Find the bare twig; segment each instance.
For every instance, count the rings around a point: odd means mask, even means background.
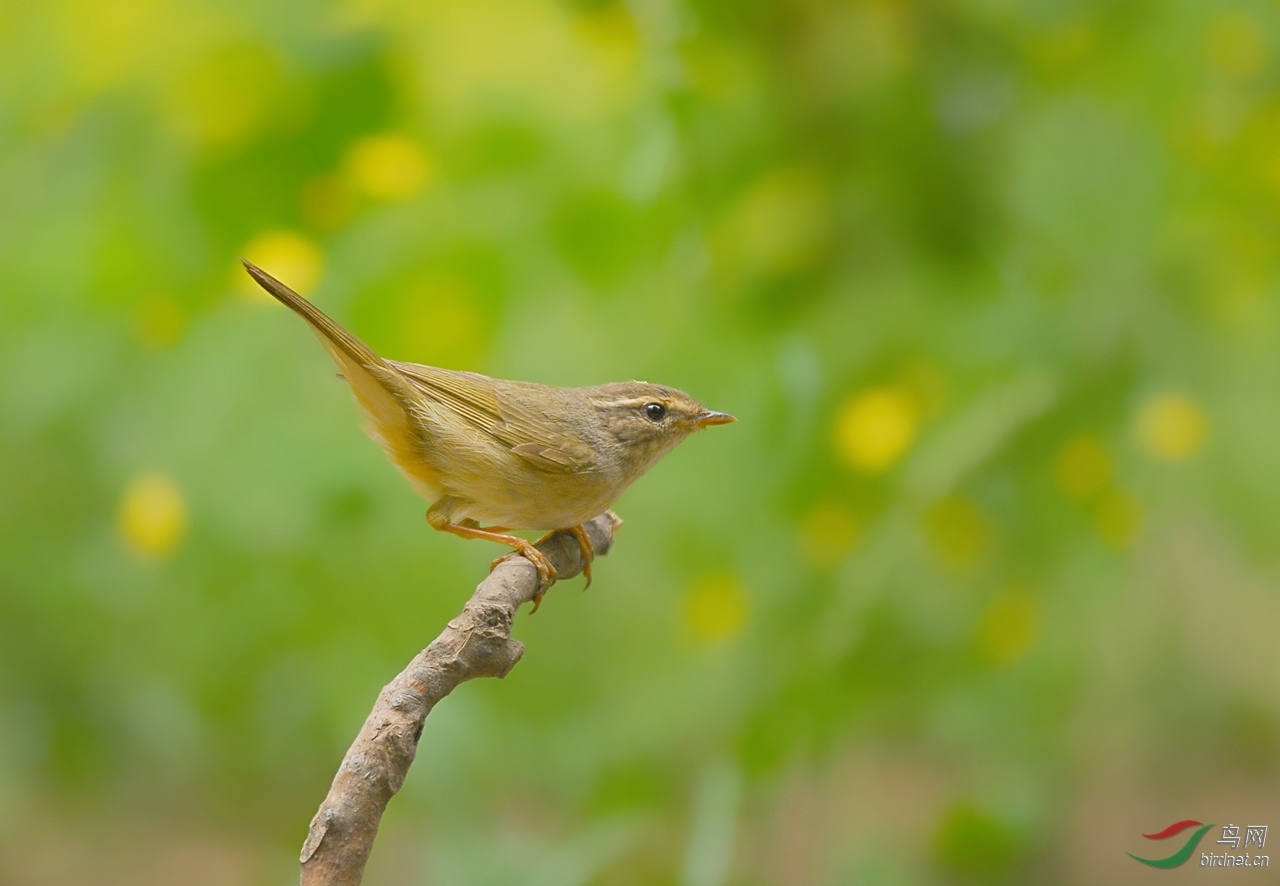
[[[517,607],[532,600],[538,585],[537,571],[528,560],[514,556],[499,565],[477,588],[460,615],[383,690],[341,765],[328,794],[313,819],[301,855],[301,886],[354,886],[359,885],[385,806],[402,785],[413,760],[426,718],[436,704],[462,682],[479,677],[504,677],[523,655],[523,645],[510,637],[512,623]],[[557,534],[540,545],[562,580],[579,574],[583,567],[579,545],[571,535]],[[618,519],[608,512],[584,525],[598,555],[609,550]]]

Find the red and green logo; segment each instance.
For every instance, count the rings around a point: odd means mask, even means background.
[[[1176,835],[1191,827],[1197,828],[1188,838],[1185,843],[1179,850],[1164,858],[1154,859],[1143,858],[1131,853],[1126,853],[1132,858],[1148,866],[1164,869],[1173,868],[1184,864],[1192,855],[1203,836],[1214,825],[1188,819],[1176,822],[1156,833],[1142,834],[1145,838],[1155,840],[1164,840]]]

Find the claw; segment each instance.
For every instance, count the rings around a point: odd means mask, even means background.
[[[491,563],[491,571],[501,563],[513,557],[523,557],[533,564],[539,575],[539,584],[532,601],[534,605],[531,614],[537,611],[547,591],[557,579],[556,571],[544,554],[531,543],[524,539],[520,539],[524,543],[511,553],[497,558]]]
[[[592,563],[595,557],[594,546],[583,526],[581,524],[562,530],[553,530],[533,543],[539,545],[562,533],[567,533],[573,536],[578,543],[583,561],[583,574],[586,579],[584,590],[590,587],[592,580]],[[620,524],[621,520],[609,512]]]
[[[590,587],[592,582],[592,564],[595,557],[594,546],[582,525],[575,525],[568,530],[578,542],[583,560],[583,574],[586,580],[584,591]]]

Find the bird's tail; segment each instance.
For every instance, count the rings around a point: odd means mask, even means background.
[[[305,319],[318,335],[325,346],[341,365],[351,360],[364,368],[389,369],[385,361],[360,340],[334,321],[309,301],[249,261],[241,259],[248,273],[267,292]],[[339,353],[334,352],[335,347]]]
[[[342,371],[358,402],[371,420],[369,431],[398,464],[412,456],[415,436],[410,413],[417,398],[412,387],[402,374],[360,340],[338,324],[307,300],[273,277],[243,258],[245,269],[262,288],[305,319]]]

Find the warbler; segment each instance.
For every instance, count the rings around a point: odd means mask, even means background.
[[[534,611],[556,576],[554,568],[534,543],[509,531],[541,529],[572,532],[581,547],[588,587],[594,551],[582,524],[609,508],[624,491],[695,430],[736,421],[733,415],[708,409],[684,392],[667,386],[634,381],[575,388],[555,387],[382,358],[304,298],[250,262],[241,260],[256,283],[306,320],[337,365],[368,420],[367,430],[416,491],[433,502],[425,515],[431,527],[463,537],[501,542],[532,562],[540,576]]]

